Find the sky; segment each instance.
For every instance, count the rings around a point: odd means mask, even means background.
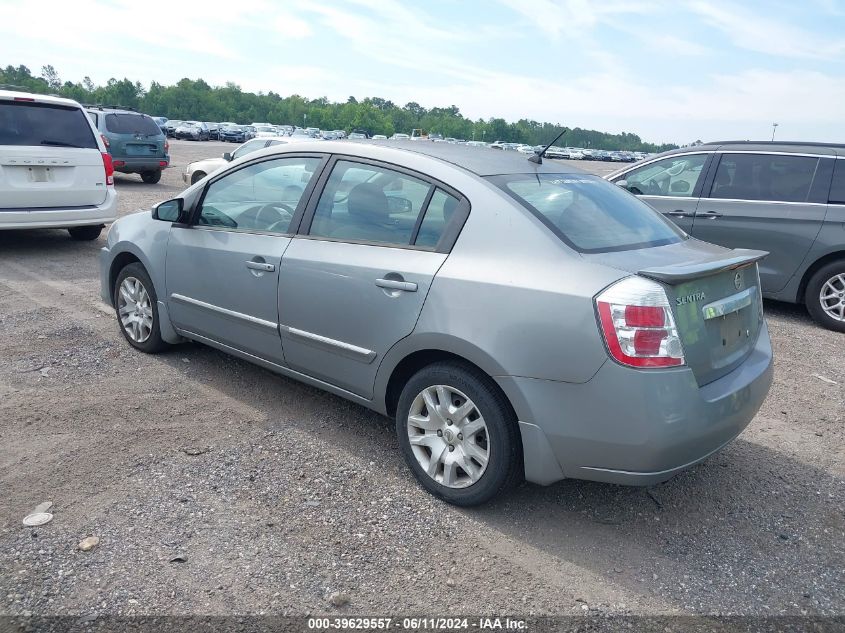
[[[381,97],[402,105],[413,100],[427,107],[456,105],[469,118],[533,119],[617,133],[637,132],[645,141],[687,143],[695,140],[770,139],[775,121],[779,140],[845,142],[845,0],[421,0],[207,0],[201,3],[153,0],[0,0],[0,66],[24,64],[37,74],[43,65],[53,64],[63,80],[80,81],[85,75],[102,84],[112,77],[169,84],[184,77],[201,78],[216,86],[231,81],[248,90],[344,101],[349,97]]]

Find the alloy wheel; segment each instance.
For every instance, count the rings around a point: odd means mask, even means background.
[[[422,390],[415,398],[410,408],[407,423],[407,431],[412,451],[422,469],[436,482],[450,488],[465,488],[477,482],[485,472],[490,458],[490,446],[487,427],[483,417],[475,404],[461,391],[447,385],[433,385]]]
[[[819,296],[821,306],[825,313],[836,321],[845,322],[845,274],[838,274],[828,280],[822,285]]]
[[[150,297],[142,282],[136,278],[131,276],[125,278],[120,285],[117,298],[118,312],[122,327],[129,338],[136,343],[144,343],[151,336],[153,325],[153,312]]]

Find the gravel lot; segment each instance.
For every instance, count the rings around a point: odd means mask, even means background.
[[[738,440],[703,464],[659,486],[645,489],[566,480],[547,488],[526,485],[491,506],[463,511],[433,500],[414,483],[401,458],[390,421],[360,407],[195,344],[153,358],[130,350],[98,294],[97,252],[104,242],[74,243],[63,230],[0,233],[0,574],[0,614],[25,614],[477,614],[845,614],[845,336],[818,329],[800,307],[767,302],[766,309],[776,354],[775,384],[758,417]],[[187,162],[233,149],[232,144],[172,142],[173,164],[158,185],[143,185],[137,176],[117,176],[121,214],[127,214],[182,191],[181,170]],[[36,529],[22,528],[21,518],[46,499],[54,503],[52,523]],[[77,543],[90,535],[100,539],[92,551],[78,551]],[[583,168],[610,170],[606,164],[579,163]]]

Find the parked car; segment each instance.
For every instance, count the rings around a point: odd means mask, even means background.
[[[408,140],[410,139],[410,135],[402,133],[394,133],[390,138],[390,140]]]
[[[139,174],[144,183],[155,184],[160,181],[162,173],[170,164],[169,145],[166,136],[150,116],[135,111],[108,107],[89,107],[87,111],[88,116],[101,136],[112,159],[114,171],[129,174]]]
[[[804,304],[813,318],[828,329],[845,332],[845,217],[845,145],[767,142],[723,142],[670,151],[610,174],[607,178],[639,196],[695,238],[727,246],[765,249],[772,254],[759,266],[763,295],[777,300]]]
[[[165,129],[168,119],[165,117],[152,117],[153,119],[159,127],[162,132],[166,134],[166,129]]]
[[[209,131],[205,123],[197,121],[185,121],[175,128],[174,138],[198,141],[209,141]]]
[[[376,134],[377,135],[373,135],[372,138],[374,140],[387,140],[387,136],[386,135]]]
[[[253,138],[271,138],[278,137],[279,135],[276,129],[272,126],[256,126],[256,132]]]
[[[245,126],[237,125],[228,125],[219,129],[219,140],[229,142],[238,142],[242,143],[249,139]]]
[[[117,207],[112,160],[101,137],[80,104],[73,100],[23,92],[0,90],[0,229],[66,228],[73,239],[92,240],[98,237],[104,224],[116,219]]]
[[[359,132],[353,132],[348,135],[348,139],[353,140],[364,140],[368,138],[367,134]]]
[[[481,504],[524,477],[542,485],[567,477],[637,485],[653,485],[705,459],[736,437],[756,414],[772,382],[772,353],[758,286],[757,264],[765,252],[727,249],[692,239],[637,198],[602,179],[548,160],[539,166],[518,153],[494,153],[442,143],[418,143],[412,151],[388,144],[324,142],[282,145],[250,153],[148,212],[124,216],[113,225],[100,259],[102,298],[114,306],[122,333],[132,347],[152,354],[187,339],[202,342],[393,417],[401,449],[413,474],[432,494],[458,505]]]
[[[284,144],[290,142],[289,140],[280,138],[256,138],[248,141],[243,144],[230,153],[226,151],[220,158],[212,158],[195,161],[187,165],[185,170],[182,174],[183,181],[187,184],[194,184],[206,176],[216,171],[230,162],[238,159],[251,152],[275,145]]]
[[[215,122],[204,122],[208,130],[210,140],[219,140],[219,124]]]
[[[166,122],[164,129],[166,136],[172,138],[174,137],[176,128],[184,122],[180,120],[171,119]]]

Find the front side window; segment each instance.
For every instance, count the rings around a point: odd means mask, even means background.
[[[310,230],[310,235],[350,241],[359,241],[401,246],[410,245],[417,219],[428,197],[432,185],[414,177],[381,167],[339,160],[334,167],[318,203]]]
[[[289,232],[291,222],[305,190],[321,161],[317,158],[288,157],[261,162],[237,170],[212,183],[205,192],[198,220],[198,225],[236,230],[269,232],[285,234]]]
[[[707,154],[694,154],[690,155],[673,156],[653,162],[628,172],[623,177],[627,183],[626,188],[636,195],[643,195],[685,197],[692,196],[695,187],[702,175],[702,170],[707,158]]]
[[[818,163],[818,158],[805,156],[754,154],[724,154],[721,158],[710,193],[710,198],[793,202],[803,202],[807,201]]]
[[[494,176],[489,179],[538,217],[563,241],[581,252],[606,252],[658,246],[679,242],[686,238],[683,232],[647,205],[620,188],[598,177],[578,174],[519,174],[504,176]]]
[[[240,158],[249,153],[265,147],[267,141],[263,139],[255,139],[243,144],[235,150],[232,156],[233,160]]]

